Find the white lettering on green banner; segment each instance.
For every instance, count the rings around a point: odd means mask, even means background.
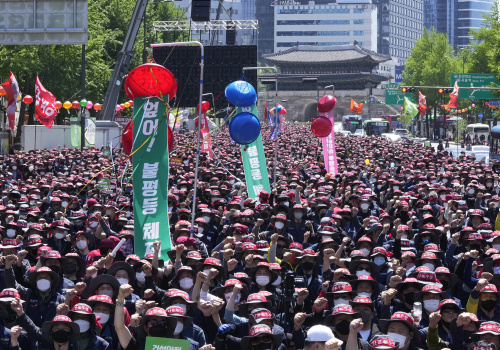
[[[244,167],[247,190],[249,198],[257,199],[260,192],[264,190],[270,193],[270,185],[262,139],[260,134],[255,141],[248,145],[241,145],[242,158]],[[243,108],[237,107],[236,114],[244,112],[248,112],[258,116],[258,112],[256,106]]]
[[[191,344],[189,340],[182,339],[164,338],[147,336],[146,341],[145,350],[190,350]]]
[[[162,241],[160,256],[167,256],[167,251],[171,250],[171,243],[169,231],[168,210],[167,202],[168,194],[169,161],[168,146],[168,119],[166,115],[166,106],[158,97],[142,98],[134,98],[133,145],[133,165],[135,170],[133,175],[134,191],[134,240],[135,254],[142,257],[149,253],[153,252],[153,244],[157,239]]]

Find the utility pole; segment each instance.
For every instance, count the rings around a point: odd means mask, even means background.
[[[85,62],[85,44],[83,44],[82,47],[82,57],[81,78],[81,100],[85,99],[86,92],[85,89],[85,75],[86,77],[85,67],[86,63]],[[86,106],[80,106],[81,116],[81,149],[82,151],[85,145],[85,112]]]

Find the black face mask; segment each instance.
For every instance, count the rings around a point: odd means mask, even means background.
[[[2,304],[0,307],[0,319],[4,321],[4,323],[9,324],[11,324],[15,322],[17,317],[17,314],[9,307],[11,306],[5,307]]]
[[[102,257],[106,257],[108,253],[109,249],[107,248],[99,248],[100,253]]]
[[[149,328],[149,335],[155,337],[165,337],[166,332],[166,328],[162,326],[154,326]]]
[[[61,329],[51,332],[52,337],[54,341],[58,343],[63,344],[68,342],[71,336],[71,332]]]
[[[303,270],[308,271],[312,270],[314,267],[314,263],[312,262],[306,262],[302,263]]]
[[[350,322],[346,320],[343,320],[335,326],[335,329],[339,334],[344,335],[348,335],[349,333],[350,326]]]
[[[53,271],[57,273],[61,272],[60,271],[60,267],[55,265],[49,265],[51,266],[46,266],[48,267]]]
[[[490,311],[494,309],[496,305],[497,301],[493,300],[487,300],[485,301],[481,301],[481,305],[485,310]]]
[[[416,293],[414,292],[410,292],[405,294],[404,295],[404,301],[409,304],[412,305],[414,302],[414,297]]]
[[[439,282],[443,285],[442,290],[444,291],[449,289],[450,288],[449,285],[449,281],[441,281]]]
[[[369,323],[372,317],[373,316],[369,313],[363,312],[359,312],[361,316],[361,318],[364,324],[365,324]]]
[[[273,348],[272,345],[274,344],[270,343],[260,343],[256,345],[253,345],[252,348],[254,350],[269,350]]]
[[[64,274],[68,275],[72,275],[76,273],[77,271],[77,266],[76,264],[68,263],[64,265],[63,266],[63,270]]]
[[[480,251],[481,247],[481,245],[479,244],[470,244],[469,247],[469,251],[476,250]]]

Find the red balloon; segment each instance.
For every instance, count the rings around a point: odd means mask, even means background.
[[[206,113],[210,108],[210,103],[207,101],[203,101],[202,104],[202,113]],[[196,109],[197,113],[199,109],[199,104],[198,104]]]
[[[133,100],[130,100],[128,101],[131,107],[132,107],[134,103]]]
[[[28,95],[26,95],[25,97],[24,95],[23,102],[28,105],[32,103],[33,101],[33,100],[32,96]]]
[[[324,113],[328,112],[334,108],[337,102],[335,98],[336,97],[334,97],[330,95],[324,95],[318,102],[318,110],[320,113]]]
[[[122,146],[124,150],[125,154],[130,155],[131,151],[132,151],[133,137],[133,122],[131,119],[126,125],[122,133]]]
[[[173,74],[169,70],[162,66],[154,63],[147,63],[137,67],[130,71],[125,81],[125,92],[130,99],[133,99],[134,97],[165,96],[169,95],[169,101],[174,97],[177,90],[177,82]]]
[[[75,100],[75,101],[72,102],[72,106],[75,110],[76,109],[80,107],[80,102],[79,102]]]
[[[62,102],[58,101],[56,101],[54,105],[54,108],[55,106],[56,110],[60,110],[61,109],[63,105]]]
[[[320,137],[324,137],[329,136],[331,132],[333,127],[332,123],[329,118],[322,116],[318,116],[312,121],[311,126],[312,131],[315,136]]]

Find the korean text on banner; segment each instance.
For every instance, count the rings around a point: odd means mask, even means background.
[[[269,177],[266,165],[266,161],[261,134],[255,141],[248,145],[241,145],[242,158],[244,167],[247,190],[249,198],[257,199],[260,192],[264,190],[270,192],[270,188]],[[256,106],[243,108],[237,107],[236,114],[244,112],[249,112],[258,117],[258,112]]]
[[[326,168],[327,172],[333,175],[338,174],[338,168],[336,152],[335,146],[335,142],[334,127],[329,135],[322,138],[322,142],[324,158]],[[333,109],[328,112],[324,115],[331,121],[332,125],[334,124]]]
[[[42,85],[37,74],[35,88],[36,101],[35,106],[35,116],[42,124],[48,128],[51,128],[54,120],[58,113],[57,109],[52,105],[56,100],[55,96]]]
[[[191,344],[190,340],[157,337],[146,336],[146,341],[145,350],[190,350]]]
[[[209,159],[213,159],[213,155],[211,145],[211,139],[209,127],[206,115],[206,113],[203,113],[201,120],[201,137],[203,142],[200,146],[200,151],[208,153],[207,154],[207,158]]]
[[[134,191],[134,227],[135,237],[134,241],[135,253],[141,256],[153,252],[153,243],[157,240],[162,240],[160,257],[167,257],[167,251],[171,250],[171,241],[169,231],[168,208],[167,204],[168,194],[169,161],[168,146],[168,119],[165,115],[167,106],[158,97],[140,98],[134,98],[133,143],[133,166],[135,170],[133,175]]]

